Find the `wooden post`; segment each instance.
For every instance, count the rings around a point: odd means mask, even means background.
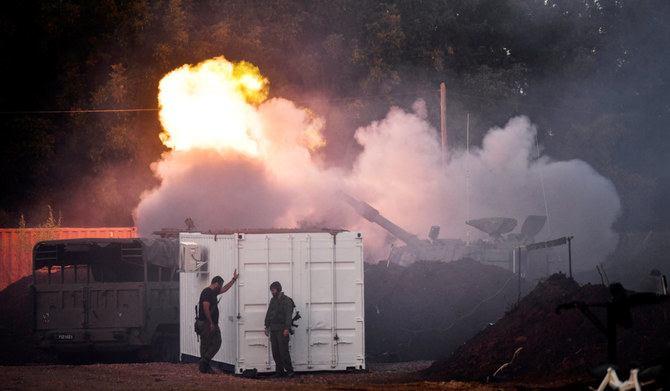
[[[447,153],[448,145],[446,123],[446,86],[444,82],[440,84],[441,108],[441,134],[442,160],[443,166],[446,166],[447,158]]]

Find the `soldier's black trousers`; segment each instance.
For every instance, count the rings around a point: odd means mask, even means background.
[[[222,343],[221,332],[217,324],[215,330],[211,332],[208,324],[204,327],[204,331],[200,335],[200,354],[201,358],[200,363],[200,368],[201,372],[207,369],[212,358],[213,358],[220,348]]]
[[[293,372],[292,364],[289,349],[289,340],[290,336],[283,336],[283,330],[279,331],[271,331],[270,336],[273,358],[276,365],[276,373],[280,374],[283,373],[289,373]]]

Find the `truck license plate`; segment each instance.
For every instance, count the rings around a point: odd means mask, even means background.
[[[74,335],[70,334],[56,334],[55,336],[54,334],[54,339],[61,341],[69,341],[74,339]]]

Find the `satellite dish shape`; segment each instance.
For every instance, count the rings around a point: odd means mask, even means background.
[[[524,222],[521,228],[521,231],[518,237],[520,241],[525,242],[534,240],[535,235],[537,235],[545,225],[547,218],[546,216],[534,215],[529,215]]]
[[[485,218],[470,220],[465,223],[488,234],[493,237],[499,238],[504,234],[511,232],[517,226],[517,220],[513,218],[499,217],[493,217],[489,218]]]

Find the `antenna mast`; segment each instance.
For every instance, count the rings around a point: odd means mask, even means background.
[[[546,218],[547,218],[546,222],[547,226],[547,238],[551,238],[551,230],[549,214],[546,194],[543,177],[542,167],[540,165],[540,170],[539,170],[541,186],[542,191],[545,210]],[[536,131],[535,135],[537,158],[539,161],[540,155],[538,138]]]
[[[446,117],[446,86],[444,82],[440,83],[441,121],[441,131],[442,163],[444,168],[446,166],[447,158],[448,141],[447,140]]]
[[[471,114],[467,113],[466,122],[466,218],[468,222],[470,219],[470,171],[469,166],[470,162],[469,145],[469,139],[470,115]],[[466,240],[469,245],[470,242],[470,230],[469,225],[466,224],[467,228],[466,235]]]

